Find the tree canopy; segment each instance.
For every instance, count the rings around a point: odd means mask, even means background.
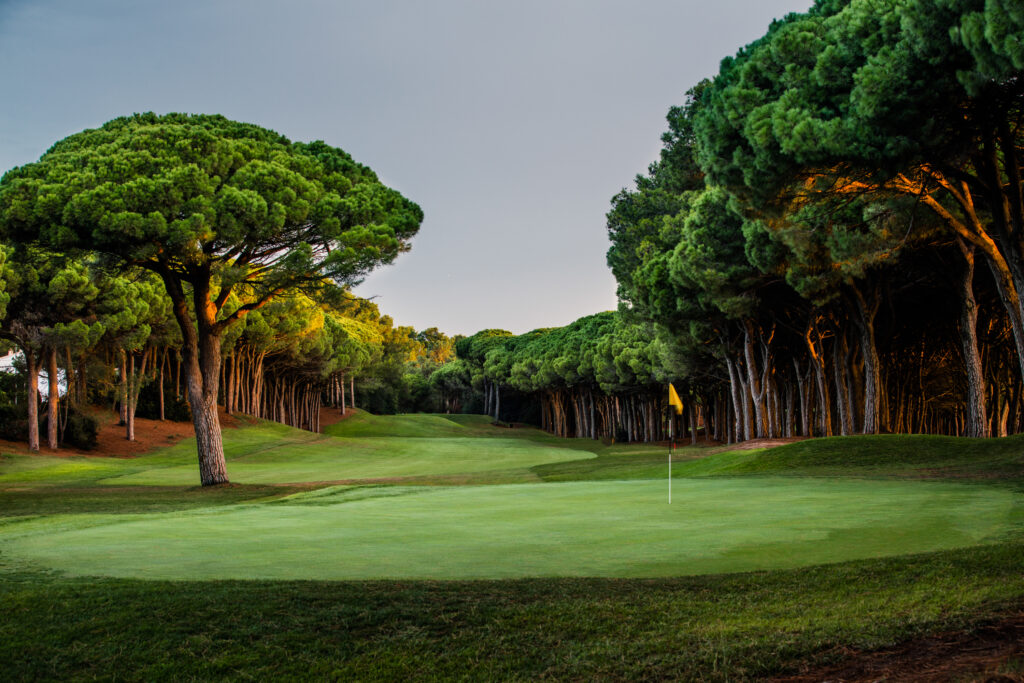
[[[115,119],[97,129],[84,131],[58,142],[36,162],[10,170],[0,181],[0,238],[61,252],[96,251],[109,266],[150,270],[162,279],[183,337],[187,381],[199,446],[200,473],[203,484],[227,482],[216,410],[221,355],[220,342],[227,327],[287,292],[298,291],[319,297],[356,282],[378,264],[391,262],[417,231],[423,215],[419,207],[379,182],[375,174],[343,151],[320,142],[294,143],[270,130],[216,116],[177,114],[143,114]],[[225,308],[234,295],[238,305]]]

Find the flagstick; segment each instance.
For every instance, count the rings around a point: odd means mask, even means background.
[[[672,449],[674,438],[674,415],[672,414],[673,406],[669,405],[669,435],[670,439],[668,455],[668,502],[671,506],[672,488]]]

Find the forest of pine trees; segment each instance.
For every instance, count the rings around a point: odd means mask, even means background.
[[[1023,14],[1008,3],[918,1],[883,3],[818,0],[810,10],[776,21],[762,37],[722,61],[718,75],[692,87],[681,104],[669,110],[660,158],[613,199],[607,216],[608,264],[618,283],[619,309],[519,335],[492,328],[464,338],[400,327],[348,291],[367,273],[408,248],[423,212],[342,151],[320,143],[294,143],[271,131],[213,116],[138,114],[68,137],[34,163],[7,172],[0,190],[0,338],[23,353],[21,386],[5,380],[3,401],[21,407],[30,448],[56,447],[76,403],[117,404],[129,440],[141,395],[153,398],[160,419],[172,404],[188,403],[197,430],[203,483],[226,482],[215,407],[317,431],[321,407],[363,404],[372,411],[480,412],[500,422],[531,422],[559,436],[653,442],[668,436],[665,383],[673,382],[686,404],[673,433],[730,442],[761,438],[887,433],[1001,436],[1024,430],[1024,83]],[[48,396],[38,397],[39,374],[65,378],[66,396],[52,380]]]

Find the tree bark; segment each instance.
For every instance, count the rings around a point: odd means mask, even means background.
[[[80,397],[76,396],[77,390],[76,379],[73,364],[70,346],[66,346],[64,356],[66,383],[65,399],[69,405],[75,405],[80,401]]]
[[[750,398],[753,404],[754,432],[758,438],[763,438],[765,434],[765,427],[766,423],[764,402],[765,390],[758,376],[754,354],[751,324],[748,320],[744,327],[744,351]]]
[[[847,436],[852,434],[850,414],[853,406],[848,404],[848,395],[846,391],[846,383],[844,375],[844,362],[845,354],[841,346],[841,335],[838,331],[833,339],[833,373],[837,408],[839,412],[841,435]]]
[[[132,399],[134,387],[136,381],[134,369],[134,354],[129,354],[129,358],[127,366],[129,382],[124,397],[124,409],[126,429],[126,440],[131,441],[135,441],[134,422],[134,408]],[[126,353],[122,348],[122,360]],[[123,370],[125,365],[122,365]]]
[[[863,434],[876,434],[879,430],[879,399],[881,388],[881,375],[880,364],[875,337],[875,320],[879,307],[879,298],[875,288],[870,303],[857,287],[851,287],[858,314],[854,319],[860,334],[861,347],[864,364],[864,417]]]
[[[26,359],[28,379],[28,444],[30,451],[36,452],[40,451],[40,443],[38,422],[39,398],[38,382],[39,370],[38,359],[32,350],[26,347],[22,349]]]
[[[165,348],[161,357],[158,380],[159,384],[158,388],[159,406],[159,417],[160,421],[165,421],[165,408],[164,385],[164,368],[168,361],[168,353],[166,348]]]
[[[217,404],[220,363],[220,335],[214,330],[215,312],[209,297],[209,279],[198,278],[193,284],[193,296],[196,312],[196,325],[193,322],[180,281],[168,273],[163,273],[163,279],[172,301],[174,313],[183,337],[183,360],[187,390],[197,442],[197,451],[201,485],[206,486],[228,483]]]
[[[135,441],[135,416],[139,395],[146,378],[146,370],[150,354],[144,349],[142,354],[138,373],[135,369],[135,353],[129,354],[128,372],[129,380],[126,411],[126,440]]]
[[[55,450],[58,449],[59,412],[59,391],[58,376],[57,353],[56,348],[51,346],[44,350],[47,362],[48,386],[47,442],[48,448]]]
[[[831,413],[830,397],[827,388],[827,384],[825,380],[824,363],[821,353],[824,346],[820,330],[816,321],[812,319],[806,328],[805,337],[810,356],[811,364],[814,370],[820,409],[819,415],[821,432],[821,436],[832,436]],[[817,342],[812,338],[812,334],[817,337]]]
[[[343,417],[346,413],[346,406],[345,381],[345,377],[342,373],[339,383],[340,391],[340,403],[341,407],[340,412]]]
[[[967,383],[965,426],[965,436],[974,437],[989,437],[989,432],[985,401],[985,381],[977,338],[978,307],[974,296],[973,283],[975,269],[974,248],[966,245],[958,236],[957,243],[964,257],[966,264],[961,279],[961,311],[959,331],[964,360]]]

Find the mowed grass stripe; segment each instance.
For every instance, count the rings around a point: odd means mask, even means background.
[[[463,579],[566,576],[653,577],[784,568],[961,547],[991,541],[1019,529],[1023,511],[1021,494],[985,487],[935,482],[760,478],[677,480],[671,507],[666,503],[664,482],[648,481],[450,487],[388,487],[387,495],[363,495],[348,488],[296,497],[285,503],[244,505],[213,510],[125,516],[90,516],[82,529],[67,515],[24,523],[0,548],[9,561],[60,570],[70,574],[169,579],[372,579]]]
[[[292,443],[228,459],[228,468],[232,482],[243,484],[292,483],[460,474],[530,468],[537,465],[589,457],[572,450],[542,446],[512,439],[384,437],[339,439],[327,437],[304,443]],[[197,476],[195,464],[191,460],[172,466],[154,468],[102,480],[100,484],[154,485],[194,485]]]

